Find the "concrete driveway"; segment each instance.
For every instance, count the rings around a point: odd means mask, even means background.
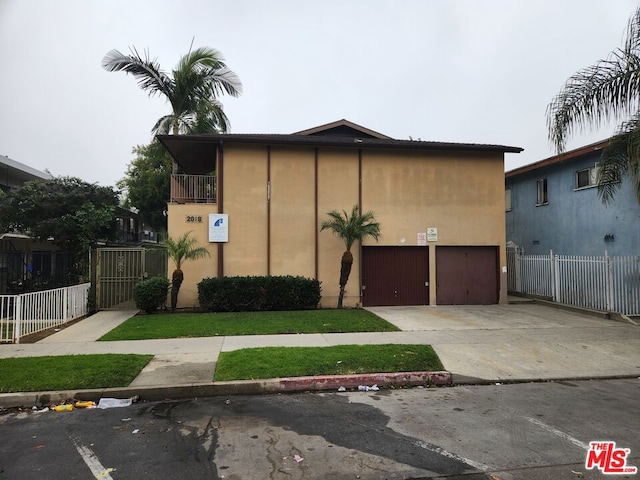
[[[451,372],[455,383],[478,382],[596,378],[640,376],[640,327],[629,322],[608,319],[534,303],[513,305],[463,306],[372,307],[368,309],[412,335],[417,343],[429,343],[434,347],[447,370]]]

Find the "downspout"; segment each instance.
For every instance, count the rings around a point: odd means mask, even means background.
[[[360,214],[362,214],[362,149],[358,149],[358,203],[360,211]],[[362,282],[363,269],[362,260],[362,240],[359,243],[359,290],[360,306],[362,306],[363,293]]]
[[[267,275],[270,276],[271,274],[271,147],[269,144],[267,147]]]
[[[221,139],[218,149],[218,167],[217,190],[218,213],[224,213],[223,197],[224,173],[224,159],[223,142]],[[223,244],[221,241],[218,245],[217,277],[220,278],[224,276],[224,251]]]
[[[318,200],[319,191],[318,182],[318,171],[319,155],[319,151],[318,147],[315,147],[314,158],[314,181],[315,225],[314,229],[315,243],[315,279],[317,280],[319,277],[319,229],[318,227],[319,223]]]

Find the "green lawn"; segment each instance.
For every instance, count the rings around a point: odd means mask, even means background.
[[[360,309],[321,309],[313,310],[286,312],[256,312],[151,314],[134,316],[99,339],[101,341],[134,340],[192,337],[248,335],[320,333],[369,332],[399,331],[398,328],[370,312]]]
[[[6,358],[0,359],[0,393],[78,389],[87,389],[121,387],[127,387],[154,356],[150,355],[103,354],[99,355],[76,355],[18,358]]]
[[[367,373],[378,373],[420,371],[440,371],[445,370],[437,355],[429,345],[406,345],[387,344],[383,345],[351,345],[327,347],[273,347],[244,349],[221,353],[217,363],[214,381],[262,379],[304,376],[331,375],[343,375]]]

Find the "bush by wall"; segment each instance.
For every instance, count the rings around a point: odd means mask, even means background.
[[[205,278],[198,285],[198,299],[202,310],[223,312],[230,311],[282,311],[316,309],[321,297],[320,281],[297,276],[247,276],[239,277]]]
[[[146,312],[147,313],[153,313],[160,307],[166,304],[167,295],[170,284],[169,280],[163,277],[154,277],[141,281],[134,286],[134,300],[137,308]]]

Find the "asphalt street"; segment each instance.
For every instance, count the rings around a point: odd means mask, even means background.
[[[27,410],[0,416],[0,430],[7,441],[0,442],[0,480],[45,478],[86,479],[183,479],[379,479],[440,478],[473,480],[586,479],[605,478],[599,470],[586,470],[585,463],[589,442],[609,440],[630,451],[626,465],[640,466],[640,417],[637,413],[640,379],[569,381],[382,390],[377,392],[316,393],[206,398],[176,401],[134,403],[130,407],[37,413]],[[615,478],[636,478],[631,474]]]

